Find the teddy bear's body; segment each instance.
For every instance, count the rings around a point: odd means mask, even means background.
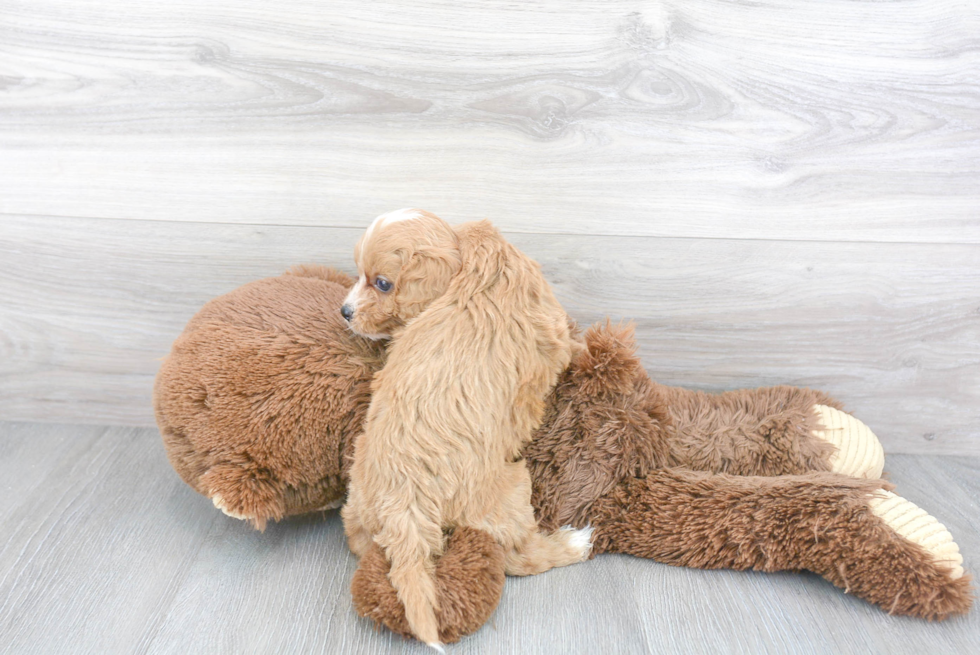
[[[788,386],[713,395],[653,383],[635,355],[631,330],[607,325],[593,327],[581,336],[587,347],[561,377],[549,398],[544,421],[523,453],[533,481],[532,501],[542,528],[591,525],[595,530],[594,553],[623,552],[672,564],[705,568],[807,569],[893,612],[940,619],[970,606],[968,576],[963,576],[946,531],[927,542],[897,533],[886,512],[907,511],[910,505],[888,505],[879,476],[881,453],[866,440],[854,449],[828,438],[826,415],[863,426],[838,410],[839,404],[822,393]],[[352,280],[323,267],[303,267],[283,276],[251,283],[206,305],[176,341],[157,378],[154,407],[170,460],[185,481],[230,515],[263,527],[268,520],[338,506],[344,498],[349,453],[370,404],[370,378],[384,365],[384,346],[351,335],[338,312]],[[495,607],[503,585],[502,561],[493,541],[477,530],[452,535],[437,570],[442,638],[448,642],[481,626]],[[358,611],[400,632],[408,633],[401,608],[386,577],[386,563],[377,548],[363,559],[352,586]]]

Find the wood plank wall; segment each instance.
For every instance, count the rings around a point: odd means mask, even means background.
[[[314,0],[129,3],[118,0],[6,0],[0,7],[0,418],[151,425],[150,388],[158,362],[189,317],[209,298],[299,262],[316,261],[348,269],[358,232],[378,213],[407,205],[427,208],[454,222],[488,216],[543,266],[570,312],[582,321],[634,318],[648,370],[661,382],[714,390],[783,383],[817,387],[833,393],[876,430],[889,452],[980,454],[980,4],[950,0],[762,2],[596,0],[579,2],[321,2]]]

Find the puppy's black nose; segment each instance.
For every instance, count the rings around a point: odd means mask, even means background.
[[[341,313],[344,319],[349,322],[351,321],[354,313],[354,309],[348,304],[344,304],[341,308]]]

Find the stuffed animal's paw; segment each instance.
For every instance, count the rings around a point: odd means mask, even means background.
[[[228,504],[220,493],[216,493],[211,498],[214,506],[227,516],[231,518],[242,520],[252,520],[253,517],[248,516],[235,510]]]
[[[815,405],[814,408],[818,415],[820,426],[812,432],[813,436],[833,444],[836,448],[829,461],[832,471],[846,476],[870,479],[880,479],[884,466],[884,454],[881,444],[871,430],[859,420],[846,413],[824,405]]]
[[[480,628],[489,618],[499,602],[504,586],[504,552],[500,545],[488,534],[479,530],[462,527],[455,530],[448,538],[443,555],[436,564],[435,576],[439,605],[437,612],[440,639],[445,643],[452,643]],[[351,589],[354,606],[358,614],[405,636],[413,636],[406,620],[404,608],[388,577],[390,566],[379,546],[374,545],[361,560],[352,580]]]
[[[281,482],[264,469],[232,463],[223,463],[211,467],[200,479],[200,485],[215,506],[228,516],[236,519],[249,521],[256,529],[263,530],[269,520],[280,520],[285,514],[284,495]]]
[[[963,558],[949,531],[935,518],[911,502],[889,491],[879,490],[869,499],[869,506],[874,514],[901,536],[919,546],[932,557],[936,566],[949,570],[949,578],[955,580],[964,575]]]

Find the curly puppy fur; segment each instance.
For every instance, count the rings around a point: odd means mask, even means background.
[[[360,279],[348,295],[343,312],[355,332],[371,338],[391,337],[386,366],[376,377],[364,432],[356,440],[347,502],[342,513],[351,550],[363,557],[374,541],[383,549],[392,566],[388,575],[405,607],[406,620],[417,638],[429,644],[439,643],[438,596],[433,571],[444,548],[443,530],[466,526],[486,530],[503,548],[506,573],[524,576],[580,561],[588,555],[588,533],[566,530],[539,534],[530,500],[531,481],[520,452],[541,422],[548,393],[571,360],[575,347],[566,316],[536,264],[505,241],[487,220],[451,227],[436,216],[416,210],[403,210],[377,218],[354,249]]]

